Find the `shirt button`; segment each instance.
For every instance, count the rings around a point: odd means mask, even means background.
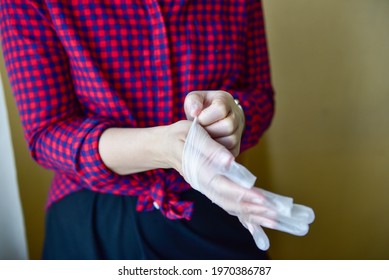
[[[153,204],[156,209],[159,209],[160,208],[157,202],[155,201],[154,200]]]

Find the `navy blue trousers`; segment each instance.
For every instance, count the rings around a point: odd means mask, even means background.
[[[86,190],[71,194],[56,203],[47,210],[43,259],[193,259],[267,259],[267,254],[257,248],[248,230],[243,227],[236,217],[231,216],[197,191],[190,190],[183,193],[183,199],[195,201],[195,209],[191,220],[170,220],[166,218],[157,210],[149,212],[139,212],[135,211],[136,197],[111,195],[98,193]]]

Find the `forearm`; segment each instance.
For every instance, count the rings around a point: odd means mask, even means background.
[[[126,175],[150,170],[160,168],[174,168],[181,173],[181,161],[182,151],[187,132],[189,130],[190,122],[182,121],[171,125],[146,128],[110,128],[104,131],[101,136],[99,142],[99,150],[100,156],[104,164],[112,171],[120,175]]]
[[[104,131],[100,138],[99,145],[99,153],[105,165],[114,172],[121,175],[125,175],[140,172],[158,168],[168,168],[169,166],[163,156],[163,146],[165,146],[158,142],[163,138],[162,127],[153,127],[149,128],[110,128]]]

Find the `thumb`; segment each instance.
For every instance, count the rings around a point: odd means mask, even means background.
[[[204,91],[193,91],[189,93],[188,93],[185,99],[184,104],[184,108],[186,116],[188,120],[192,120],[199,115],[202,110],[204,105],[205,93]]]

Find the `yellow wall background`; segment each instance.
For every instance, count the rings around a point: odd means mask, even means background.
[[[270,256],[274,259],[389,259],[389,224],[387,216],[389,212],[389,11],[389,1],[385,0],[298,0],[290,1],[264,0],[264,4],[274,85],[276,92],[276,114],[272,125],[259,145],[241,156],[243,163],[259,177],[258,185],[274,192],[294,197],[296,202],[311,206],[315,211],[317,217],[307,237],[297,237],[266,229],[271,241]],[[15,106],[4,71],[3,61],[0,61],[1,73],[8,92],[7,99],[12,130],[21,196],[23,205],[31,259],[40,258],[43,236],[44,208],[46,194],[52,174],[36,165],[29,157]]]
[[[260,179],[261,184],[272,191],[294,197],[297,202],[311,206],[316,211],[316,220],[307,236],[302,238],[268,230],[271,243],[270,255],[276,259],[389,259],[389,138],[389,0],[323,0],[319,1],[305,0],[283,1],[265,0],[264,3],[273,76],[273,81],[276,92],[276,114],[272,125],[262,142],[251,151],[244,155],[244,162]]]

